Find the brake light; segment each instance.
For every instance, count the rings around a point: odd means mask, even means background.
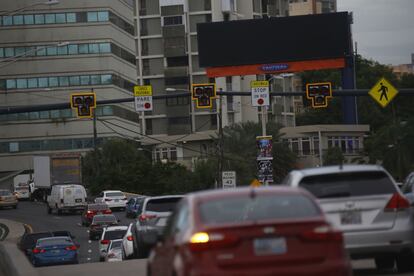
[[[133,241],[133,236],[127,236],[127,240],[129,241]]]
[[[46,252],[45,249],[37,248],[35,248],[31,251],[35,254],[37,254]]]
[[[201,251],[205,250],[229,247],[233,246],[238,243],[239,239],[235,236],[229,235],[227,234],[215,233],[197,232],[191,236],[189,243],[190,250],[195,251]]]
[[[69,246],[65,248],[65,249],[69,251],[73,251],[77,250],[77,246],[73,245],[71,246]]]
[[[327,225],[323,225],[317,227],[312,230],[308,231],[306,231],[300,234],[301,239],[305,241],[314,241],[318,242],[323,241],[336,241],[341,242],[343,241],[343,237],[342,232],[336,230],[331,227],[331,226]]]
[[[108,240],[101,240],[101,242],[100,243],[104,245],[109,244],[110,241]]]
[[[157,217],[156,215],[152,215],[142,214],[139,216],[139,220],[142,222],[146,221],[147,220],[152,219]]]
[[[409,208],[410,208],[410,202],[403,196],[399,193],[397,192],[396,194],[395,192],[387,204],[384,210],[387,211],[396,211],[405,210]]]

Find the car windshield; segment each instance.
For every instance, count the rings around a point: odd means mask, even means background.
[[[50,238],[42,239],[38,240],[37,245],[38,246],[46,247],[47,246],[54,246],[58,245],[71,244],[73,243],[71,239],[66,237],[60,237],[56,238]]]
[[[88,210],[95,211],[99,211],[108,209],[107,205],[103,204],[95,204],[97,205],[93,204],[95,205],[88,205]]]
[[[106,231],[103,238],[105,240],[111,240],[122,239],[126,233],[127,230],[109,230],[111,231]]]
[[[94,216],[93,221],[93,223],[101,223],[108,222],[113,223],[111,222],[116,222],[116,217],[112,215],[111,217],[111,215],[107,215],[103,216],[97,215],[99,216]]]
[[[307,190],[318,198],[325,198],[344,197],[359,196],[374,195],[391,194],[396,192],[396,189],[387,174],[381,171],[366,171],[364,172],[358,172],[340,173],[320,175],[310,176],[305,177],[300,181],[299,185]]]
[[[27,191],[28,189],[28,187],[16,187],[15,190],[18,191]]]
[[[0,196],[7,196],[11,195],[11,192],[6,190],[0,190]]]
[[[146,211],[157,212],[172,212],[177,204],[181,199],[181,197],[170,197],[172,198],[167,198],[153,199],[149,200],[146,206]]]
[[[252,221],[272,220],[291,219],[308,218],[320,216],[321,212],[312,200],[306,196],[302,195],[295,195],[287,194],[285,195],[257,195],[254,197],[247,195],[214,199],[201,203],[199,209],[202,222],[206,224],[218,224],[235,223]]]
[[[111,244],[110,249],[121,248],[122,246],[122,240],[117,240],[119,241],[112,241]]]
[[[124,194],[121,192],[109,192],[105,194],[107,195],[105,196],[110,197],[124,197]]]

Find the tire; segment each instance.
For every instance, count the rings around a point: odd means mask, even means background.
[[[403,252],[396,256],[396,263],[397,269],[399,273],[409,272],[414,270],[414,265],[413,261],[414,257],[414,254],[410,252]]]
[[[379,257],[376,257],[375,260],[376,268],[379,270],[389,270],[394,268],[395,264],[395,258],[392,256],[383,256]]]
[[[13,206],[13,209],[17,209],[17,204]]]
[[[62,210],[61,209],[57,209],[57,215],[62,215]]]

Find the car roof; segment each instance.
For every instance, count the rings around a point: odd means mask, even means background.
[[[126,230],[128,229],[128,226],[109,226],[105,228],[106,233],[108,231]]]
[[[103,193],[114,192],[119,192],[124,193],[122,191],[118,190],[107,190],[103,191]]]
[[[163,195],[165,196],[160,196],[146,197],[147,201],[155,199],[173,198],[182,198],[186,196],[184,195]]]
[[[338,173],[354,172],[371,171],[384,171],[384,167],[377,165],[345,165],[339,166],[328,166],[313,168],[309,168],[298,170],[294,170],[290,173],[296,174],[299,173],[306,176],[317,175],[325,174]]]
[[[91,203],[87,205],[88,209],[90,208],[97,207],[104,207],[109,208],[107,204],[103,203]]]
[[[98,218],[107,217],[111,217],[112,219],[112,217],[116,218],[114,214],[100,214],[102,215],[97,215],[93,216],[93,219]]]
[[[63,239],[67,240],[71,242],[73,242],[71,238],[67,236],[60,236],[56,237],[53,237],[41,238],[36,241],[39,242],[40,242],[52,240],[63,240]]]

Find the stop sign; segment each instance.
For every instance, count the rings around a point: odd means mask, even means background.
[[[262,105],[264,104],[264,99],[263,98],[259,98],[257,101],[257,104],[261,106]]]
[[[148,103],[148,102],[144,104],[144,108],[146,109],[150,109],[151,107],[151,103]]]

